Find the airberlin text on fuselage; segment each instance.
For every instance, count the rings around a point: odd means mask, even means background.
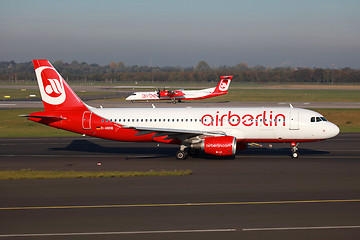
[[[241,116],[230,111],[225,114],[220,114],[218,110],[215,115],[207,114],[203,115],[201,119],[201,123],[206,126],[223,126],[228,123],[231,126],[237,126],[241,124],[248,127],[253,125],[258,127],[259,125],[266,126],[280,126],[285,126],[285,114],[273,114],[273,111],[263,111],[262,113],[254,115],[252,114],[245,114]]]
[[[142,96],[142,98],[146,99],[147,98],[158,98],[158,95],[157,94],[147,93],[143,93]]]

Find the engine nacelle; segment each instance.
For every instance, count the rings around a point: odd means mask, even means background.
[[[237,142],[235,137],[227,136],[222,136],[220,137],[207,137],[203,139],[200,143],[193,144],[192,143],[191,148],[204,150],[203,151],[207,154],[208,154],[220,156],[230,156],[235,155]]]

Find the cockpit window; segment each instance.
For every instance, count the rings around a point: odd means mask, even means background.
[[[316,122],[327,121],[327,119],[323,117],[311,117],[311,122]]]
[[[321,117],[322,120],[324,121],[328,121],[325,117]]]

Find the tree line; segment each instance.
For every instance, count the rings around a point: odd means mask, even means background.
[[[212,67],[204,61],[200,61],[196,66],[186,67],[173,67],[169,66],[163,67],[139,66],[127,66],[122,62],[112,62],[108,65],[102,66],[98,64],[88,64],[85,62],[72,61],[70,64],[62,61],[56,61],[52,63],[58,71],[67,81],[76,82],[108,82],[112,83],[121,82],[136,82],[140,83],[145,82],[209,82],[218,81],[220,75],[234,75],[233,80],[237,82],[250,83],[262,83],[271,82],[284,83],[289,82],[310,83],[325,84],[360,83],[360,70],[349,68],[336,69],[324,68],[319,68],[265,67],[260,65],[254,66],[249,66],[243,62],[233,66],[226,66]],[[21,80],[25,80],[36,81],[32,62],[17,63],[13,61],[0,61],[0,81],[5,82],[13,82]]]

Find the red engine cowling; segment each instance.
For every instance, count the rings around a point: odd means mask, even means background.
[[[220,137],[206,137],[203,142],[203,150],[208,154],[220,156],[230,156],[235,155],[237,142],[235,137],[227,136],[222,136]]]

